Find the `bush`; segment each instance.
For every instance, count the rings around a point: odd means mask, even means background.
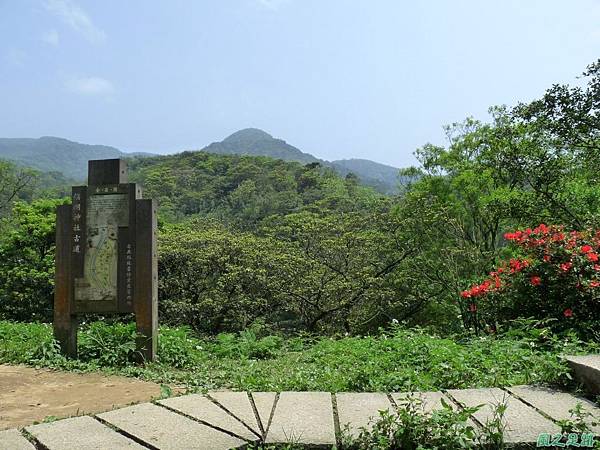
[[[0,239],[0,312],[0,318],[21,321],[50,321],[52,317],[54,274],[55,214],[56,207],[66,202],[62,200],[38,200],[30,204],[18,203],[14,205],[12,218],[6,224],[7,233]]]
[[[247,233],[234,233],[217,224],[193,221],[184,225],[167,228],[161,232],[159,258],[159,303],[161,322],[170,325],[185,325],[191,327],[194,331],[213,334],[243,330],[258,319],[274,323],[281,314],[283,305],[280,286],[283,279],[280,273],[287,270],[290,265],[284,247],[267,238],[260,238]]]
[[[89,326],[83,328],[79,334],[78,339],[78,356],[81,361],[86,362],[93,362],[99,366],[118,367],[123,367],[135,360],[136,352],[136,332],[135,323],[131,323],[127,324],[119,323],[108,325],[103,322],[99,321],[91,323]]]
[[[463,301],[463,310],[472,316],[475,323],[483,323],[494,326],[496,322],[528,317],[539,319],[553,319],[560,328],[582,328],[583,322],[600,320],[600,264],[598,252],[600,248],[600,231],[592,230],[567,232],[562,226],[547,226],[543,224],[534,229],[520,230],[504,235],[513,245],[516,256],[501,264],[480,284],[475,285],[461,294]]]
[[[376,336],[333,338],[314,337],[310,339],[299,337],[287,339],[276,336],[257,337],[254,333],[222,334],[215,338],[195,337],[189,329],[160,327],[157,362],[143,366],[135,364],[135,324],[97,322],[81,327],[79,334],[80,359],[64,359],[53,340],[51,325],[0,322],[0,363],[18,363],[72,370],[96,370],[100,367],[109,372],[141,377],[161,383],[175,383],[185,385],[192,389],[223,389],[268,391],[303,390],[368,392],[381,391],[393,392],[421,390],[425,391],[456,388],[487,387],[533,383],[570,384],[567,365],[558,355],[597,352],[599,348],[568,337],[560,339],[548,330],[528,331],[524,323],[522,329],[499,336],[464,339],[443,339],[418,329],[396,329]]]
[[[201,363],[203,359],[203,342],[196,338],[191,336],[191,331],[188,327],[171,328],[161,327],[158,339],[158,361],[162,364],[177,368],[191,368]]]
[[[385,411],[380,411],[380,418],[373,423],[371,427],[363,428],[357,438],[351,438],[346,430],[342,433],[343,447],[351,450],[358,449],[388,450],[397,449],[415,450],[420,449],[444,449],[451,450],[469,448],[482,448],[497,449],[504,448],[503,439],[503,428],[501,420],[506,408],[503,404],[497,405],[491,419],[484,426],[482,432],[476,430],[469,420],[470,416],[477,411],[478,407],[468,408],[458,411],[454,409],[442,399],[442,408],[429,412],[424,410],[421,399],[411,395],[392,413]]]
[[[278,336],[268,336],[258,339],[252,331],[247,330],[240,333],[239,337],[234,334],[219,334],[214,344],[210,346],[210,351],[218,357],[227,358],[264,359],[275,358],[283,348],[283,339]]]

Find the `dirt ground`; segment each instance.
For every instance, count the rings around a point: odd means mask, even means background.
[[[40,422],[50,415],[60,418],[106,411],[129,404],[147,401],[160,395],[160,385],[129,378],[96,374],[79,374],[31,368],[23,366],[0,365],[0,430],[27,426],[36,421]]]

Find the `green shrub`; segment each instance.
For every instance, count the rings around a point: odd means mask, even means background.
[[[0,319],[23,321],[50,321],[52,317],[54,270],[55,212],[57,205],[64,204],[65,200],[40,200],[30,203],[16,203],[13,208],[13,214],[6,227],[7,231],[0,239]]]
[[[101,366],[121,367],[131,363],[135,360],[136,347],[135,343],[136,333],[135,323],[124,324],[120,323],[109,325],[103,322],[99,321],[83,327],[78,337],[78,353],[80,361],[89,362],[93,362]]]
[[[548,226],[541,224],[534,229],[518,230],[512,233],[506,233],[504,238],[513,243],[514,251],[518,256],[500,264],[483,283],[475,285],[460,295],[468,305],[464,310],[468,310],[474,321],[494,326],[499,322],[518,318],[531,317],[539,320],[553,319],[553,326],[562,329],[587,329],[583,324],[600,323],[600,230],[568,231],[562,226]]]
[[[493,418],[484,426],[483,431],[477,430],[469,420],[470,416],[477,411],[480,407],[465,408],[461,410],[454,409],[442,399],[442,408],[434,411],[426,411],[420,399],[414,396],[410,396],[401,405],[392,412],[380,411],[380,418],[369,426],[362,429],[358,437],[352,438],[347,427],[342,432],[343,448],[354,450],[386,450],[401,449],[405,450],[422,449],[441,449],[452,450],[468,448],[482,448],[497,449],[504,448],[503,439],[503,429],[501,419],[507,405],[497,405],[494,411]]]
[[[200,363],[204,358],[204,353],[203,342],[196,338],[191,336],[191,330],[186,327],[171,328],[161,327],[158,339],[158,359],[160,363],[171,367],[180,368],[192,368]]]
[[[586,344],[568,335],[561,338],[548,332],[528,333],[525,329],[489,337],[458,339],[443,339],[418,329],[397,329],[375,336],[334,338],[312,337],[283,338],[278,336],[257,337],[253,332],[222,334],[215,338],[200,338],[185,328],[160,327],[157,362],[143,366],[135,364],[135,324],[97,322],[81,327],[79,334],[79,360],[68,359],[60,355],[52,337],[52,329],[49,325],[0,322],[0,363],[19,363],[65,369],[90,370],[99,369],[149,379],[161,383],[183,384],[194,390],[222,388],[263,391],[312,390],[337,392],[350,391],[416,391],[544,383],[564,386],[570,383],[568,366],[559,358],[562,353],[577,354],[599,351],[597,346]]]
[[[224,333],[217,335],[215,341],[210,347],[212,353],[217,356],[223,358],[267,359],[276,357],[282,349],[283,345],[283,338],[276,336],[267,336],[259,339],[252,331],[246,330],[237,335],[229,333]]]
[[[217,224],[193,221],[184,225],[167,228],[160,235],[159,248],[159,313],[163,323],[176,326],[187,325],[197,332],[214,334],[241,331],[258,319],[274,322],[280,313],[281,301],[280,288],[281,276],[277,274],[290,265],[285,260],[285,252],[272,240],[259,238],[248,233],[234,233]]]

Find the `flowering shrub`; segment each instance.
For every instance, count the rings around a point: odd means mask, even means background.
[[[532,317],[540,319],[556,318],[564,325],[569,325],[575,322],[600,319],[600,230],[566,231],[563,226],[548,226],[541,224],[534,229],[519,230],[504,235],[505,239],[511,242],[519,256],[513,258],[497,267],[482,283],[474,285],[462,292],[463,310],[471,314],[476,324],[486,324],[492,326],[498,321],[520,317]]]

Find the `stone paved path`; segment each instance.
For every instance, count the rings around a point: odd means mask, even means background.
[[[160,449],[176,450],[241,448],[250,444],[273,443],[295,443],[330,448],[339,441],[341,428],[355,435],[383,410],[391,410],[406,399],[406,393],[364,393],[284,392],[278,393],[212,392],[206,395],[186,395],[148,403],[143,403],[91,416],[84,416],[0,432],[0,450],[33,450],[33,442],[40,448],[51,450]],[[569,410],[579,403],[588,411],[600,418],[600,408],[589,401],[571,394],[532,386],[517,386],[505,389],[473,389],[418,393],[412,394],[422,400],[424,410],[429,411],[442,407],[442,399],[455,408],[485,404],[473,417],[473,423],[480,427],[491,415],[490,405],[505,402],[508,406],[505,416],[505,438],[508,443],[535,443],[539,433],[552,433],[560,430],[556,421],[570,418]]]

